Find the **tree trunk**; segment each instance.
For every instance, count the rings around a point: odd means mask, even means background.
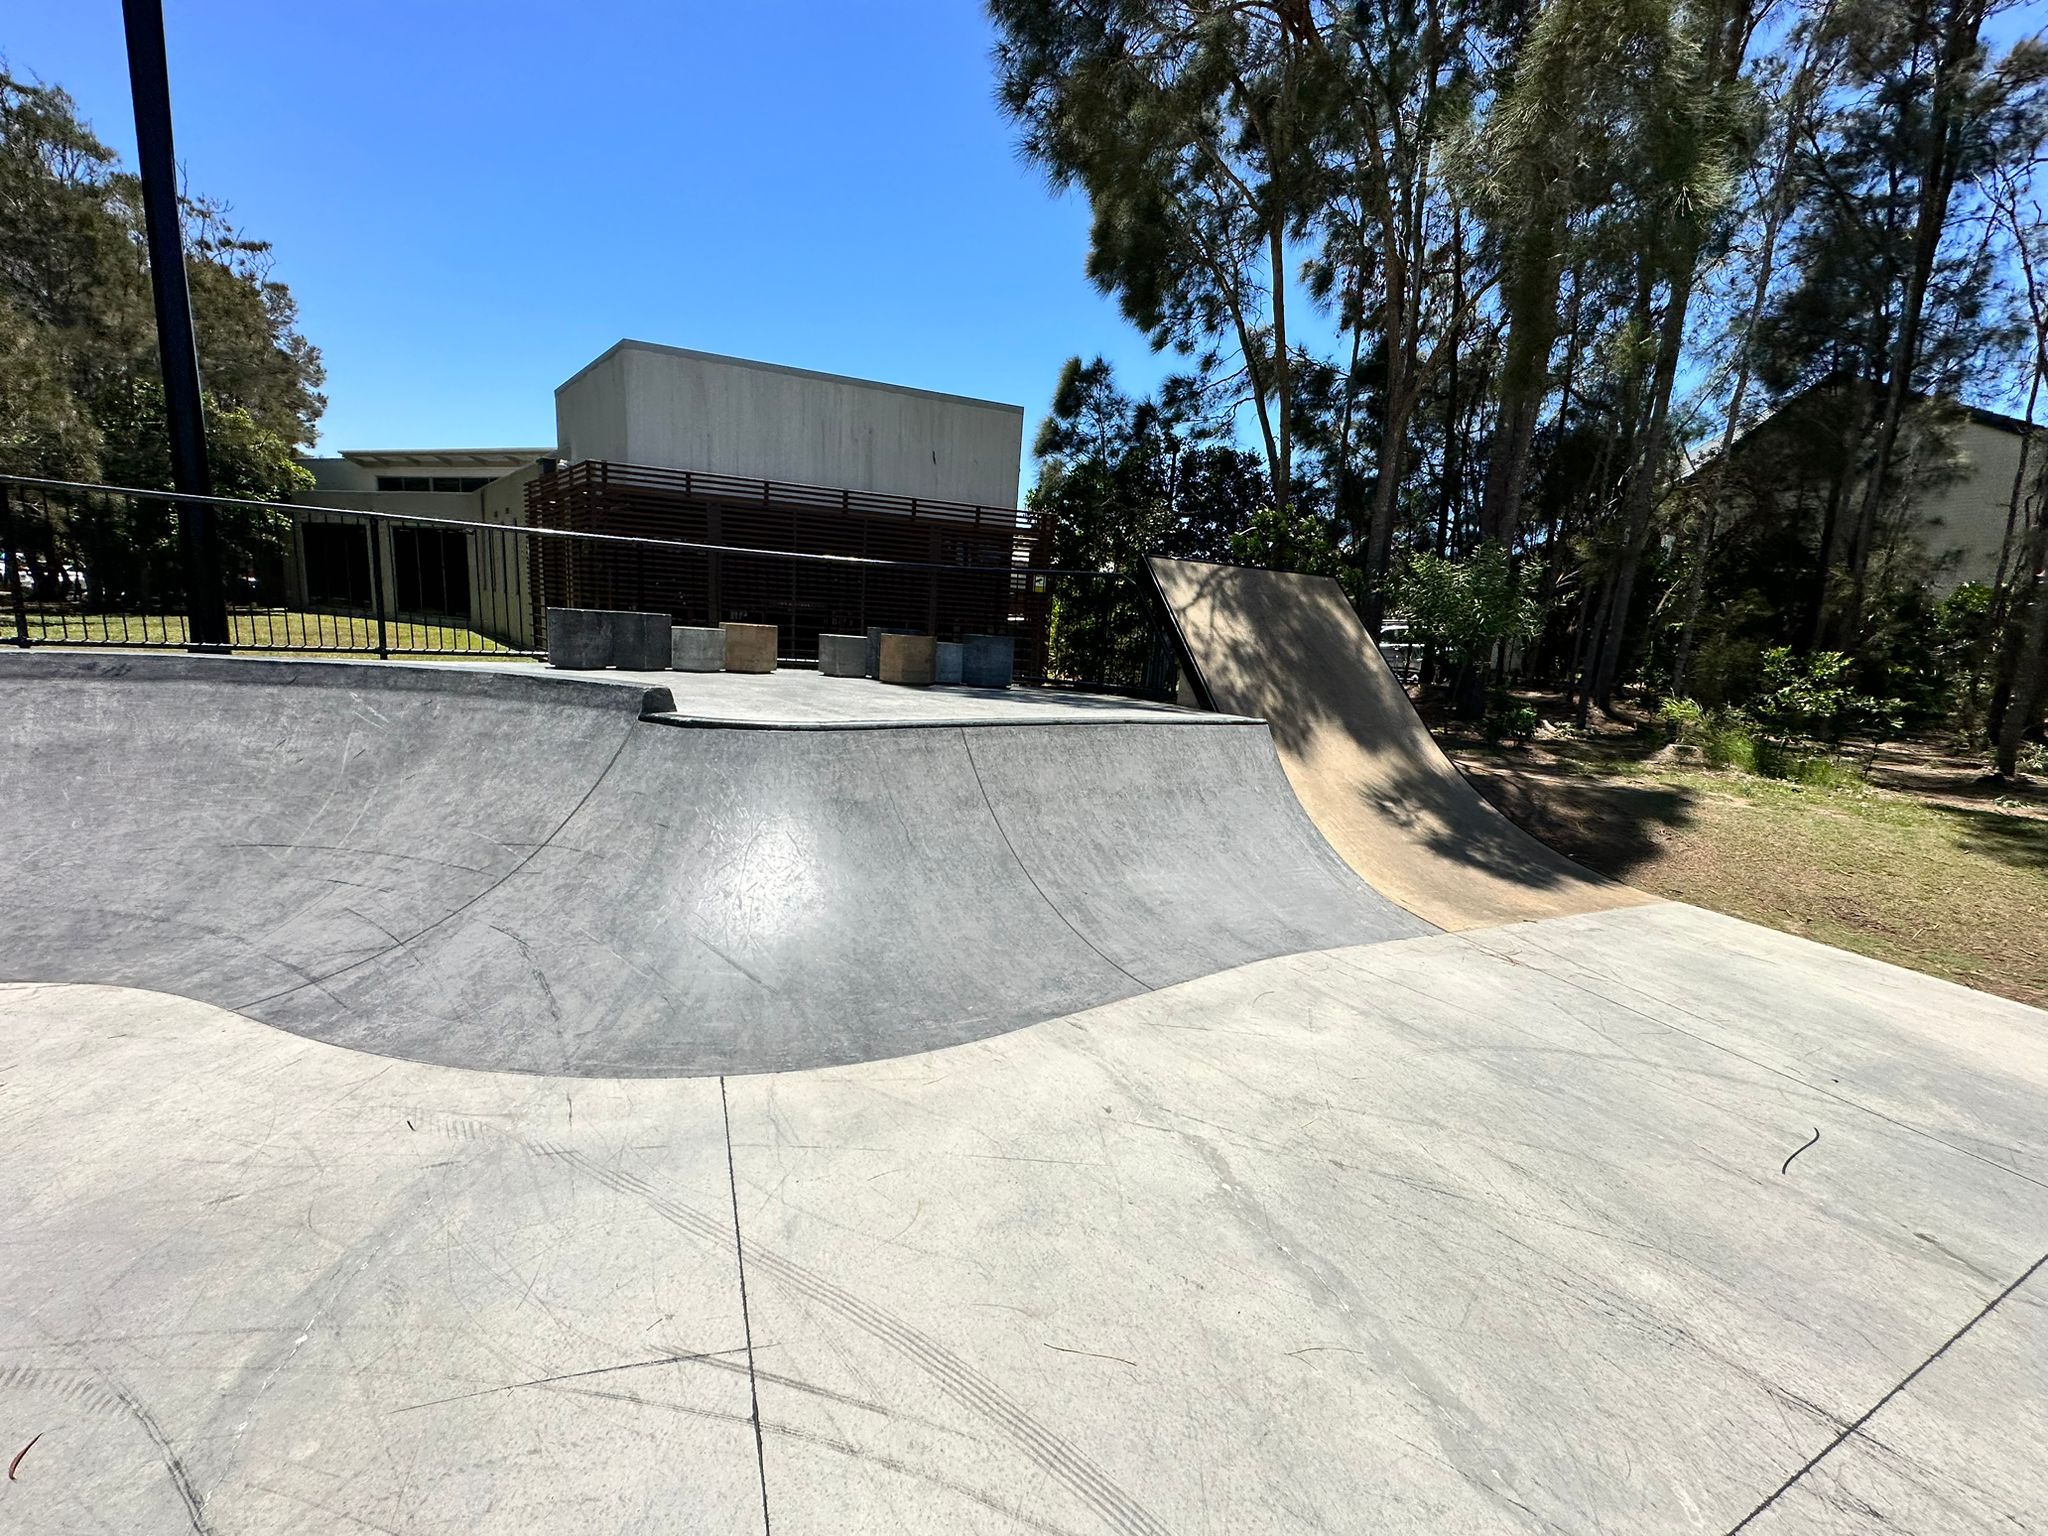
[[[1937,41],[1930,118],[1935,130],[1929,137],[1928,158],[1920,169],[1920,191],[1915,223],[1913,252],[1889,369],[1885,405],[1867,481],[1849,544],[1850,597],[1836,633],[1847,643],[1860,631],[1867,591],[1869,562],[1900,425],[1915,368],[1924,301],[1947,218],[1963,128],[1956,93],[1956,76],[1974,54],[1984,12],[1984,0],[1961,0],[1951,18],[1949,33]]]
[[[2030,552],[2031,598],[2027,609],[2020,652],[1997,738],[1996,772],[2004,777],[2016,775],[2019,749],[2030,726],[2041,717],[2044,703],[2048,703],[2048,517],[2044,517],[2035,531]]]
[[[1686,696],[1690,664],[1704,592],[1706,574],[1714,543],[1718,513],[1718,486],[1711,485],[1700,511],[1701,523],[1700,536],[1691,570],[1688,574],[1685,609],[1673,669],[1671,692],[1676,697]]]
[[[1558,321],[1557,299],[1563,273],[1549,247],[1556,245],[1555,228],[1526,235],[1527,249],[1538,251],[1504,295],[1509,311],[1509,331],[1501,375],[1493,457],[1489,465],[1481,513],[1481,541],[1498,543],[1512,552],[1536,425],[1548,386],[1548,361]]]
[[[1688,583],[1686,606],[1673,673],[1672,694],[1685,697],[1707,572],[1719,520],[1720,498],[1724,491],[1752,375],[1754,338],[1765,311],[1774,274],[1776,247],[1791,206],[1793,181],[1790,171],[1794,148],[1807,112],[1818,54],[1817,28],[1785,97],[1787,108],[1783,140],[1777,158],[1748,313],[1735,358],[1736,371],[1714,475],[1709,479],[1701,520],[1700,541]],[[1832,12],[1832,3],[1822,18],[1823,28]]]
[[[1503,388],[1493,457],[1489,464],[1481,511],[1481,539],[1511,548],[1519,527],[1520,505],[1542,397],[1524,394],[1513,397]]]
[[[1275,348],[1274,381],[1276,386],[1277,454],[1274,469],[1276,507],[1285,523],[1291,506],[1291,386],[1285,310],[1285,262],[1283,230],[1276,214],[1269,234],[1271,255],[1272,303]]]
[[[1648,541],[1669,418],[1669,404],[1677,368],[1696,261],[1695,252],[1686,247],[1674,259],[1665,313],[1660,328],[1647,427],[1626,485],[1625,540],[1617,572],[1610,622],[1593,676],[1592,698],[1604,710],[1610,708],[1617,682],[1637,571]]]
[[[1591,624],[1581,635],[1581,666],[1576,680],[1575,721],[1581,730],[1589,725],[1596,669],[1605,644],[1605,637],[1613,609],[1614,579],[1611,571],[1603,576],[1599,601]]]
[[[1818,571],[1805,650],[1810,653],[1821,648],[1828,638],[1834,595],[1835,554],[1840,540],[1841,513],[1850,496],[1855,463],[1855,446],[1867,424],[1867,406],[1861,398],[1863,381],[1855,381],[1850,387],[1852,399],[1839,445],[1838,467],[1825,501],[1818,550]]]
[[[1377,638],[1384,619],[1386,581],[1391,554],[1391,544],[1403,435],[1390,419],[1382,435],[1382,458],[1375,483],[1366,559],[1365,608],[1363,619],[1369,633]]]

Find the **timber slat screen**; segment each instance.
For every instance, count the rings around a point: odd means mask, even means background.
[[[1017,570],[1032,554],[1030,531],[1018,511],[949,502],[584,460],[539,476],[525,487],[530,527],[891,561],[944,569],[889,570],[752,556],[535,540],[530,552],[536,628],[545,607],[610,607],[669,612],[678,624],[709,625],[728,621],[776,624],[783,657],[815,659],[820,633],[857,633],[872,625],[912,629],[949,640],[973,633],[1015,634],[1019,674],[1044,676],[1047,595]]]

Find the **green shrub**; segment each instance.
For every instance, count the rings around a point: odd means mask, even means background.
[[[1422,550],[1411,552],[1389,581],[1389,603],[1407,618],[1412,637],[1441,646],[1456,664],[1471,665],[1482,662],[1495,643],[1533,637],[1543,617],[1531,582],[1513,566],[1504,547],[1489,542],[1462,560],[1447,559]]]
[[[1659,707],[1658,717],[1676,743],[1698,750],[1709,767],[1734,768],[1747,772],[1757,772],[1758,743],[1748,721],[1736,710],[1709,709],[1690,697],[1666,698]]]
[[[1710,713],[1701,703],[1689,697],[1667,697],[1660,704],[1656,718],[1668,729],[1670,739],[1679,743],[1696,747],[1703,746],[1710,724]]]
[[[1898,702],[1861,693],[1850,685],[1851,658],[1838,651],[1817,651],[1801,659],[1786,645],[1764,651],[1762,689],[1749,708],[1764,733],[1784,747],[1801,740],[1837,741],[1852,730],[1886,734],[1898,728]]]
[[[1534,736],[1540,724],[1537,712],[1531,705],[1522,704],[1496,708],[1485,720],[1484,729],[1488,741],[1495,744],[1505,742],[1520,743],[1525,742]]]
[[[1732,768],[1745,773],[1757,773],[1759,769],[1759,744],[1754,734],[1740,718],[1731,716],[1716,716],[1699,744],[1708,765],[1717,768]]]
[[[1739,710],[1707,708],[1692,698],[1666,698],[1659,706],[1658,718],[1677,743],[1698,749],[1707,765],[1825,788],[1855,788],[1864,782],[1861,770],[1833,755],[1764,734]],[[1778,703],[1778,718],[1782,721],[1793,709],[1820,710],[1834,700],[1808,692]]]
[[[1862,787],[1865,777],[1856,766],[1829,754],[1787,749],[1765,742],[1757,748],[1757,772],[1762,776],[1823,789],[1846,789]]]

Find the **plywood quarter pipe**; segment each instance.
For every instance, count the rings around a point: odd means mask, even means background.
[[[1647,903],[1656,898],[1592,874],[1520,830],[1483,799],[1436,745],[1338,584],[1331,578],[1154,557],[1147,563],[1205,703],[1213,709],[1266,719],[1284,771],[1308,814],[1344,860],[1383,895],[1433,924],[1451,930]]]

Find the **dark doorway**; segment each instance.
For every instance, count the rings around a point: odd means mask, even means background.
[[[371,574],[368,529],[358,524],[306,522],[300,528],[304,564],[306,600],[309,606],[321,608],[369,608],[371,604]]]
[[[469,618],[470,611],[468,536],[462,530],[394,528],[391,535],[398,611]]]

